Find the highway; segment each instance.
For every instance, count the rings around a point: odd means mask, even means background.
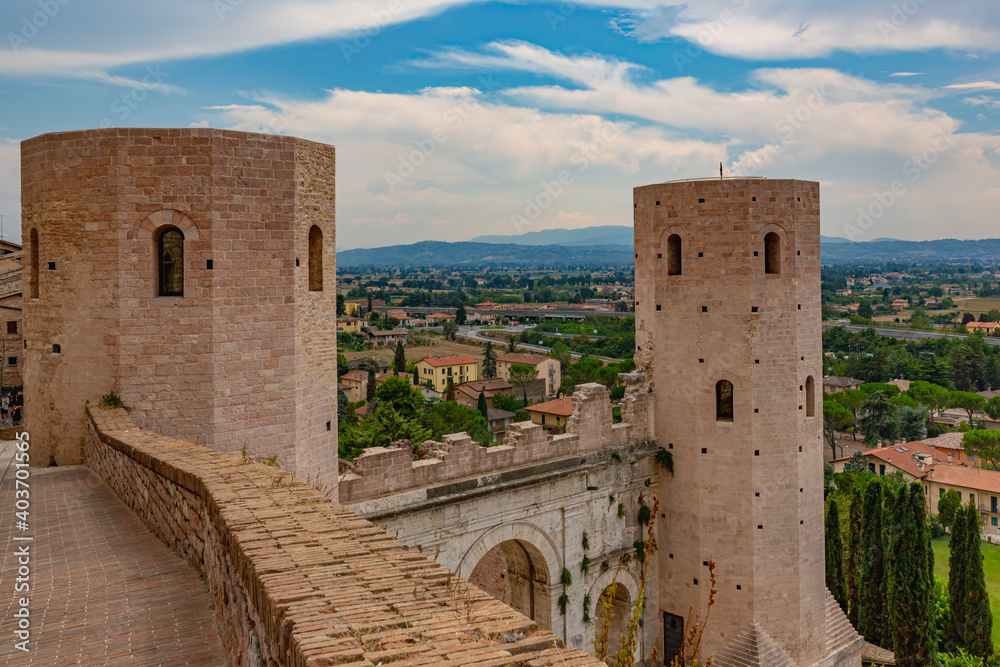
[[[925,338],[963,339],[968,337],[968,334],[960,334],[936,331],[913,330],[891,327],[870,327],[854,325],[839,325],[824,323],[822,329],[829,329],[840,327],[852,332],[861,332],[871,328],[881,335],[906,340],[917,340]],[[1000,346],[1000,338],[986,337],[985,341],[988,346]]]

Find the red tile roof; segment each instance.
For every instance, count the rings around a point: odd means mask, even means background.
[[[472,365],[477,363],[473,357],[466,355],[453,355],[441,357],[435,356],[424,358],[422,361],[434,367],[439,367],[468,364]]]
[[[506,353],[497,359],[498,362],[517,363],[533,366],[546,361],[552,361],[550,358],[542,355],[535,355],[520,353]]]
[[[565,417],[571,416],[573,411],[572,397],[567,396],[527,407],[528,411],[555,415]]]

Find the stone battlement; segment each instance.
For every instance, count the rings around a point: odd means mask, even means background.
[[[338,664],[366,666],[392,661],[419,660],[420,664],[477,665],[538,667],[567,664],[584,666],[603,664],[580,651],[563,648],[557,636],[423,556],[284,471],[137,428],[124,410],[89,407],[85,446],[87,463],[159,538],[201,572],[214,602],[217,626],[230,664],[311,667]]]
[[[573,395],[574,414],[568,420],[565,434],[549,435],[542,426],[529,422],[513,423],[503,445],[483,448],[464,433],[445,435],[442,442],[426,441],[422,448],[431,452],[433,459],[415,460],[406,448],[368,448],[353,463],[351,472],[341,475],[339,485],[339,500],[344,503],[354,503],[417,488],[511,469],[648,439],[651,435],[647,429],[646,405],[648,401],[647,384],[636,381],[628,385],[626,399],[623,403],[623,422],[614,425],[608,390],[598,383],[580,384]]]

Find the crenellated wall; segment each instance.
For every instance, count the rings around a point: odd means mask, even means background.
[[[442,442],[427,441],[424,446],[434,458],[414,461],[409,451],[403,448],[369,448],[354,461],[351,472],[340,476],[339,501],[345,503],[354,503],[425,486],[508,470],[533,464],[647,440],[649,435],[646,423],[646,406],[650,396],[637,384],[628,386],[626,399],[630,411],[622,417],[636,415],[634,423],[625,422],[613,424],[609,392],[600,384],[591,383],[578,386],[573,395],[574,411],[568,422],[565,434],[549,435],[543,427],[529,422],[513,423],[502,446],[482,447],[464,433],[445,435]]]
[[[282,470],[139,429],[124,410],[89,407],[84,450],[87,463],[158,537],[201,572],[212,596],[222,642],[231,665],[289,665],[297,667],[349,664],[369,666],[391,661],[415,660],[427,664],[511,666],[603,665],[581,651],[563,648],[555,634],[538,630],[537,624],[457,576]]]

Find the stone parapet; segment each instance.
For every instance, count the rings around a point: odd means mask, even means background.
[[[370,666],[391,661],[418,661],[422,664],[540,666],[602,664],[580,651],[564,648],[554,634],[539,630],[534,622],[476,588],[284,471],[137,428],[125,410],[89,407],[84,451],[88,464],[155,534],[202,573],[214,602],[217,624],[230,664],[314,666],[341,664]]]
[[[409,451],[403,448],[368,448],[354,461],[351,471],[340,476],[339,500],[344,503],[354,503],[418,488],[512,469],[646,440],[648,436],[643,410],[634,410],[643,417],[634,424],[626,422],[613,424],[609,392],[600,384],[590,383],[578,386],[573,395],[573,415],[569,418],[565,434],[549,434],[543,427],[531,422],[514,423],[511,427],[502,446],[482,447],[464,433],[445,435],[441,442],[426,441],[421,448],[430,452],[433,458],[415,461]],[[633,399],[633,404],[644,404],[645,398]]]

